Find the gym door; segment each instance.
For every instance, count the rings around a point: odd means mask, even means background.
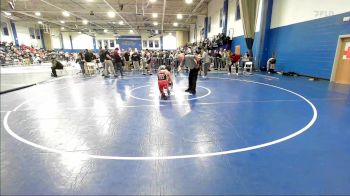
[[[342,38],[340,44],[340,49],[338,55],[338,62],[336,66],[334,81],[335,83],[346,84],[350,84],[350,38]]]

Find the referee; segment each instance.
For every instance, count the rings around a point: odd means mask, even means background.
[[[189,92],[190,94],[195,95],[196,93],[196,83],[198,75],[199,69],[199,65],[196,60],[195,56],[192,51],[190,47],[189,47],[186,52],[185,58],[184,61],[185,66],[186,66],[190,69],[189,76],[189,82],[188,89],[185,90],[185,92]]]

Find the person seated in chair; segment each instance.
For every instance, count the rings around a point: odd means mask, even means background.
[[[275,67],[276,61],[275,54],[273,53],[271,58],[267,61],[267,72],[270,73],[276,73],[275,71]]]
[[[57,75],[56,70],[58,69],[62,70],[63,68],[62,62],[61,64],[54,56],[51,61],[52,63],[51,71],[52,70],[51,76],[56,77],[57,77]]]

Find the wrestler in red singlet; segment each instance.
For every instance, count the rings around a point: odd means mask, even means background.
[[[164,89],[168,89],[168,90],[168,94],[169,92],[168,86],[169,88],[169,82],[173,83],[172,82],[172,80],[170,76],[170,72],[169,71],[165,69],[165,66],[161,66],[158,72],[158,85],[160,92],[162,96],[162,98],[165,98],[166,100],[165,92],[164,94]]]

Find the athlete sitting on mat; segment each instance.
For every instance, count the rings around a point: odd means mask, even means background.
[[[159,67],[159,70],[157,75],[158,79],[158,85],[161,95],[162,99],[167,99],[166,95],[165,97],[164,89],[167,89],[168,96],[170,96],[169,84],[172,84],[173,82],[171,78],[171,75],[169,71],[163,65]]]

